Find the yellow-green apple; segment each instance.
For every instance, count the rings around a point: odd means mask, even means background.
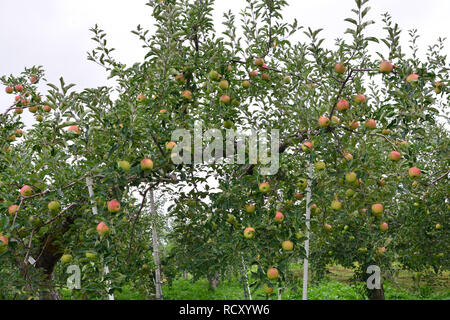
[[[137,101],[141,103],[146,101],[147,99],[147,97],[143,94],[138,94],[137,99]]]
[[[325,169],[326,167],[326,166],[325,162],[321,161],[315,163],[315,168],[317,171],[321,171]]]
[[[220,77],[221,77],[219,73],[215,70],[211,70],[209,74],[209,79],[213,81],[219,81]]]
[[[413,167],[409,169],[409,176],[412,178],[419,178],[421,174],[421,170],[420,169],[416,167]]]
[[[22,114],[23,113],[23,109],[21,108],[16,108],[15,111],[16,114]]]
[[[388,230],[388,224],[385,222],[383,222],[380,226],[380,228],[379,226],[380,231],[384,232]]]
[[[118,161],[117,165],[119,169],[123,170],[124,171],[129,171],[131,167],[130,163],[128,161],[122,160],[123,161]]]
[[[245,207],[245,211],[248,213],[254,213],[255,211],[255,205],[253,204],[246,204]]]
[[[26,185],[25,185],[21,188],[20,192],[22,196],[27,197],[31,196],[33,194],[33,190],[30,186]]]
[[[357,180],[357,176],[356,173],[352,172],[348,173],[347,173],[345,178],[348,183],[353,183]]]
[[[255,234],[255,229],[251,227],[247,227],[244,231],[244,236],[246,239],[250,239],[254,238]]]
[[[8,85],[5,89],[6,93],[8,94],[12,94],[13,92],[13,88],[9,86]]]
[[[228,105],[231,103],[231,99],[230,96],[226,95],[224,95],[220,97],[220,102],[225,104]]]
[[[293,242],[289,240],[282,242],[282,249],[285,251],[291,251],[293,250],[293,246],[294,246]]]
[[[268,193],[269,191],[270,193],[271,188],[269,183],[267,182],[262,182],[259,186],[259,191],[264,194]]]
[[[443,229],[442,225],[438,223],[439,224],[435,224],[437,225],[435,226],[437,230],[439,230]]]
[[[384,209],[383,205],[378,203],[374,204],[373,204],[371,208],[373,215],[377,217],[381,217],[383,213]]]
[[[325,116],[321,116],[318,121],[319,126],[322,127],[328,127],[330,125],[330,121],[328,117]]]
[[[36,121],[41,122],[44,120],[43,116],[42,115],[38,115],[35,117]]]
[[[331,208],[336,211],[341,210],[342,208],[342,203],[340,201],[336,200],[334,200],[333,202],[332,200]]]
[[[347,189],[346,194],[347,198],[348,196],[349,198],[354,196],[356,192],[352,189]]]
[[[71,262],[72,260],[72,256],[69,254],[64,254],[61,258],[61,262],[65,264],[67,264]]]
[[[242,83],[242,87],[245,89],[249,89],[251,86],[251,85],[250,81],[246,80],[245,79]]]
[[[259,67],[263,67],[264,65],[264,59],[262,58],[257,58],[256,60],[255,58],[254,64],[255,62],[255,66]]]
[[[269,280],[274,280],[278,278],[279,273],[277,269],[275,268],[269,268],[267,272],[267,276]]]
[[[266,284],[264,284],[263,289],[264,293],[269,294],[273,293],[274,289],[273,287],[270,287]]]
[[[107,225],[103,222],[101,222],[97,225],[96,229],[99,235],[102,236],[108,233],[109,233],[109,229]]]
[[[50,201],[52,202],[48,203],[48,209],[53,212],[59,211],[60,207],[60,203],[57,201]]]
[[[141,170],[145,171],[150,170],[152,170],[154,166],[153,161],[150,159],[146,158],[142,160],[140,164]]]
[[[387,61],[382,61],[384,62],[381,62],[379,67],[379,71],[384,74],[388,74],[392,72],[394,68],[393,64]]]
[[[392,151],[389,155],[389,159],[393,161],[399,161],[402,157],[401,153],[396,151]]]
[[[283,80],[284,84],[290,84],[292,80],[290,76],[284,76]]]
[[[354,101],[356,104],[360,104],[366,102],[367,99],[366,99],[365,95],[361,94],[359,94],[354,97]]]
[[[442,92],[443,84],[443,83],[438,81],[434,83],[435,88],[435,92],[436,94],[440,94]]]
[[[344,64],[340,63],[339,63],[335,65],[335,72],[339,74],[344,74],[346,72],[347,68]]]
[[[121,207],[119,201],[115,200],[111,200],[108,204],[108,211],[111,213],[115,213],[119,212]]]
[[[28,108],[29,112],[34,113],[36,113],[38,110],[38,106],[32,106]]]
[[[303,191],[304,190],[307,188],[307,180],[303,178],[300,178],[298,184],[297,182],[297,187],[301,190]]]
[[[228,119],[229,120],[225,120],[223,124],[223,125],[225,129],[230,129],[232,128],[234,123],[232,122],[234,121],[232,121]]]
[[[337,124],[336,125],[340,124],[340,121],[338,117],[334,116],[333,115],[331,121],[333,124]]]
[[[341,100],[337,103],[337,107],[338,111],[344,111],[349,109],[350,105],[348,101],[344,99],[342,100]]]
[[[275,222],[279,223],[283,222],[284,218],[284,216],[282,212],[278,211],[277,210],[274,220]]]
[[[344,152],[345,159],[348,161],[352,161],[354,159],[353,155],[347,152]]]
[[[85,254],[86,258],[93,260],[96,259],[97,255],[97,253],[93,252],[86,252]]]
[[[166,145],[166,149],[167,151],[171,151],[175,148],[177,144],[175,142],[171,141],[169,142],[167,142]]]

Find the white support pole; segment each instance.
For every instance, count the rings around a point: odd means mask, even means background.
[[[157,229],[157,214],[155,206],[154,195],[153,190],[150,190],[150,200],[151,212],[153,220],[152,229],[152,238],[153,252],[154,260],[156,268],[155,273],[155,282],[156,300],[162,300],[161,275],[160,269],[159,248],[159,241]]]
[[[252,300],[251,290],[250,289],[248,279],[247,273],[247,269],[243,255],[241,255],[242,261],[243,270],[245,282],[247,288],[249,299],[250,300]]]
[[[308,257],[309,259],[310,231],[310,221],[311,213],[310,208],[312,193],[312,180],[313,176],[312,165],[310,160],[308,160],[308,174],[307,187],[306,210],[306,228],[307,226],[305,245],[306,258],[304,260],[303,288],[303,300],[308,300],[308,274],[309,262]]]
[[[91,178],[89,177],[86,178],[86,184],[88,189],[90,200],[91,198],[92,209],[93,215],[97,215],[98,213],[98,209],[95,203],[94,199],[93,182]],[[104,274],[108,274],[109,273],[109,269],[108,266],[105,266],[104,269]],[[112,294],[108,294],[109,301],[110,300],[114,300],[114,295]],[[107,282],[108,285],[112,282],[108,281]],[[110,290],[109,286],[108,288],[108,292]]]

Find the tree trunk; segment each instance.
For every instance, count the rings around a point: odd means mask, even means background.
[[[154,195],[153,190],[150,190],[150,197],[151,213],[153,217],[152,234],[153,253],[154,257],[155,267],[156,265],[155,274],[155,282],[156,300],[162,300],[161,276],[160,266],[159,251],[159,241],[157,229],[157,214],[155,206]]]
[[[380,289],[376,289],[370,290],[368,288],[368,295],[370,300],[385,300],[383,284],[381,284],[381,288]]]
[[[218,290],[217,289],[217,287],[220,283],[220,276],[218,272],[213,273],[215,274],[210,274],[208,277],[209,282],[210,286],[210,288],[214,291]]]

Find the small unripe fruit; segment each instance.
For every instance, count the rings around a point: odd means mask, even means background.
[[[303,178],[301,178],[297,184],[297,187],[301,190],[305,190],[307,186],[307,180]]]
[[[326,166],[325,162],[321,161],[320,161],[315,164],[315,168],[317,171],[321,171],[325,169],[326,167]]]
[[[242,82],[242,86],[244,89],[248,89],[252,86],[251,85],[250,81],[246,80]]]
[[[249,75],[250,75],[250,78],[254,78],[254,77],[258,76],[259,72],[256,70],[252,70],[254,71],[251,71]]]
[[[394,65],[393,67],[392,63],[386,61],[382,61],[384,62],[381,62],[379,68],[380,72],[384,74],[388,74],[392,72],[394,68]]]
[[[141,170],[145,171],[150,170],[152,170],[154,166],[153,161],[151,159],[145,158],[147,159],[143,159],[140,164]]]
[[[334,200],[333,202],[332,200],[331,208],[336,211],[341,210],[342,208],[342,203],[340,201],[336,200]]]
[[[345,159],[348,161],[352,161],[354,159],[353,155],[349,153],[345,153]]]
[[[96,259],[97,255],[96,253],[90,252],[86,252],[85,254],[86,258],[93,260]]]
[[[357,193],[352,189],[347,189],[346,194],[346,196],[350,198],[351,197],[352,197]]]
[[[225,120],[223,124],[225,129],[231,129],[233,126],[233,122],[230,120]]]
[[[337,103],[337,107],[338,111],[345,111],[349,109],[350,105],[347,100],[343,99],[345,100],[342,100]]]
[[[38,107],[36,106],[32,106],[28,108],[29,112],[34,113],[36,113],[38,111]]]
[[[409,176],[412,178],[419,178],[421,175],[421,171],[420,169],[416,167],[413,167],[409,169]]]
[[[292,82],[291,77],[287,76],[286,75],[283,79],[284,84],[290,84]]]
[[[390,160],[395,161],[399,161],[402,157],[403,156],[399,153],[400,152],[394,151],[390,153],[389,158]]]
[[[324,230],[327,232],[331,232],[332,230],[332,226],[328,224],[324,224]]]
[[[274,280],[278,278],[279,273],[277,269],[275,268],[269,268],[267,272],[267,276],[269,280]]]
[[[42,115],[38,115],[35,117],[36,121],[41,122],[44,120],[43,116]]]
[[[270,75],[267,73],[263,73],[262,76],[261,76],[264,81],[269,81],[270,79]]]
[[[282,242],[282,249],[285,251],[291,251],[293,250],[293,246],[294,246],[293,242],[289,240]]]
[[[255,229],[251,227],[249,227],[244,230],[244,236],[246,239],[250,239],[254,238],[255,234]]]
[[[274,289],[275,288],[270,287],[266,284],[264,284],[263,289],[264,293],[269,294],[273,293]]]
[[[115,213],[119,212],[121,207],[119,202],[117,200],[113,200],[108,203],[108,211],[111,213]]]
[[[442,92],[443,84],[444,83],[437,81],[439,82],[436,82],[434,83],[435,87],[435,92],[436,94],[440,94]]]
[[[443,229],[442,225],[438,223],[439,224],[435,224],[437,225],[435,226],[437,230],[439,230]]]
[[[127,172],[128,171],[130,170],[131,166],[129,162],[127,161],[118,161],[117,165],[119,169],[120,169]]]
[[[335,117],[337,116],[332,116],[331,122],[333,122],[331,123],[338,125],[336,124],[340,124],[340,122],[339,118]]]
[[[217,71],[213,70],[211,71],[210,71],[209,75],[209,79],[213,81],[218,81],[220,79],[220,75]]]
[[[22,114],[23,113],[23,109],[21,108],[17,108],[16,110],[15,108],[15,113],[18,114]]]
[[[178,74],[175,78],[176,82],[180,84],[180,85],[184,85],[186,82],[186,80],[183,74]]]
[[[147,97],[143,94],[139,94],[137,97],[137,101],[141,103],[146,101],[147,99]]]
[[[359,123],[355,121],[352,122],[351,123],[350,121],[349,126],[351,130],[355,130],[359,127]]]

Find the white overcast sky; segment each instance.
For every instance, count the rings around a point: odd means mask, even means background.
[[[108,33],[108,43],[116,49],[115,55],[120,61],[130,64],[137,61],[142,61],[144,54],[138,40],[130,31],[135,29],[138,24],[152,29],[152,21],[150,17],[150,7],[146,6],[147,0],[22,0],[18,1],[0,0],[0,75],[18,74],[26,67],[41,65],[45,68],[48,81],[55,83],[62,75],[68,83],[75,83],[78,89],[100,86],[106,84],[106,74],[99,66],[86,60],[86,52],[94,47],[89,30],[96,23]],[[371,28],[374,35],[379,35],[382,30],[381,13],[390,12],[394,21],[398,22],[404,33],[404,42],[408,39],[406,31],[417,27],[421,36],[419,43],[424,53],[429,44],[434,44],[439,36],[450,37],[450,0],[372,0],[370,18],[377,21],[377,25]],[[342,20],[352,15],[350,10],[355,7],[354,0],[315,0],[311,1],[289,0],[291,4],[285,15],[288,22],[297,17],[301,26],[310,26],[315,29],[324,28],[322,36],[328,39],[328,45],[333,45],[335,38],[341,37],[348,24]],[[220,26],[223,12],[230,9],[237,14],[246,2],[242,0],[216,0],[216,24]],[[4,88],[0,89],[0,112],[11,103],[12,96],[5,95]],[[31,116],[27,111],[25,115],[29,123]],[[450,43],[445,52],[450,54]]]

